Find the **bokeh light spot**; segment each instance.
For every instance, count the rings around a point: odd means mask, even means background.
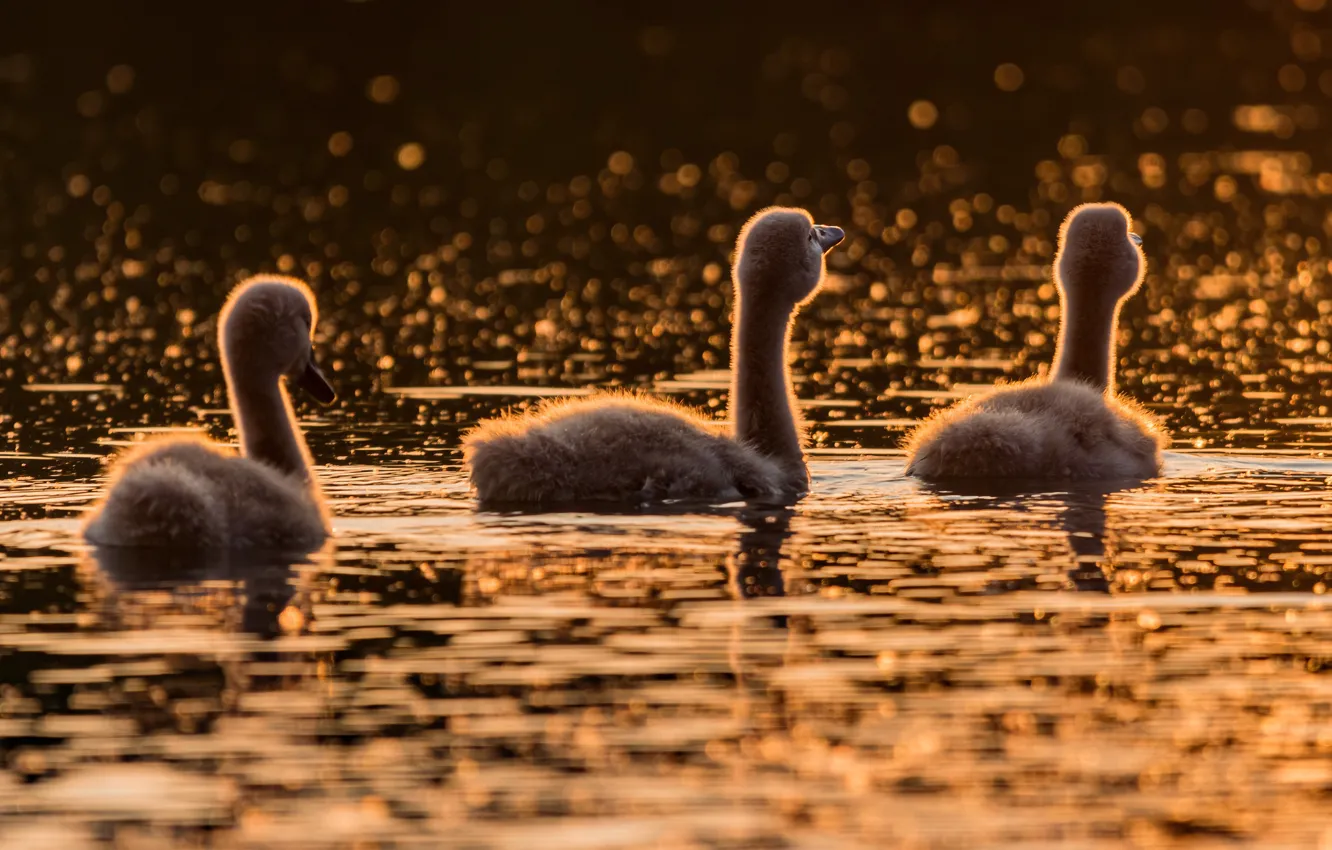
[[[390,75],[381,75],[371,79],[367,86],[367,97],[375,103],[388,104],[396,100],[400,92],[400,86],[398,80]]]
[[[396,156],[397,163],[402,169],[410,171],[418,168],[425,162],[425,148],[419,143],[412,142],[402,145],[398,150]]]
[[[1024,74],[1020,67],[1013,63],[1003,63],[997,67],[994,73],[994,80],[997,87],[1001,90],[1007,92],[1016,92],[1024,83]]]
[[[926,100],[916,100],[908,107],[908,119],[912,126],[918,129],[927,129],[935,125],[939,116],[938,108],[930,101]]]
[[[353,145],[353,139],[350,133],[343,131],[334,132],[329,138],[328,143],[328,150],[333,156],[340,157],[346,156],[352,149]]]
[[[132,89],[135,78],[135,72],[132,66],[125,64],[119,64],[111,68],[107,73],[106,84],[109,91],[113,94],[124,94]]]
[[[634,164],[634,159],[632,155],[624,151],[616,151],[608,158],[608,168],[614,174],[622,176],[627,175],[633,170]]]

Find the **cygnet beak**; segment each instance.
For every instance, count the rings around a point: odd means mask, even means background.
[[[815,225],[813,229],[815,233],[816,239],[822,248],[825,254],[845,238],[845,232],[840,228],[835,226],[819,225]]]
[[[1143,240],[1141,236],[1134,232],[1130,231],[1128,234],[1129,239],[1136,245],[1140,246],[1143,244]]]
[[[337,396],[335,391],[315,362],[312,354],[304,370],[296,379],[296,383],[322,404],[329,404],[336,400]]]

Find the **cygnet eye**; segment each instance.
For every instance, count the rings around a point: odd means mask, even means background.
[[[1136,245],[1141,246],[1143,243],[1142,237],[1136,233],[1130,231],[1128,234],[1129,239]]]

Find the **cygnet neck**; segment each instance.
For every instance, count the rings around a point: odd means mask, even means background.
[[[794,484],[804,487],[809,482],[787,364],[788,344],[794,305],[772,304],[747,295],[745,284],[739,283],[737,287],[736,310],[733,327],[732,362],[734,376],[730,399],[730,415],[735,424],[735,438],[779,462],[788,470]]]
[[[1116,332],[1119,301],[1102,297],[1079,295],[1077,290],[1064,290],[1060,335],[1056,352],[1053,380],[1078,380],[1105,392],[1113,392],[1115,388],[1114,364],[1116,351]]]
[[[309,454],[301,433],[296,426],[289,398],[279,376],[238,374],[234,364],[227,372],[227,383],[233,416],[239,433],[243,456],[267,464],[286,474],[308,480],[310,476]]]

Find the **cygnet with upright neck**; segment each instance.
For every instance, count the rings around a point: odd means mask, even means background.
[[[583,502],[635,504],[678,499],[725,501],[743,498],[786,500],[807,492],[809,479],[786,360],[791,323],[796,309],[814,296],[824,278],[824,255],[844,237],[840,228],[816,225],[804,210],[772,208],[757,213],[740,231],[734,277],[736,287],[732,347],[733,384],[729,402],[734,433],[723,433],[717,423],[676,404],[633,395],[605,393],[593,398],[547,402],[531,413],[483,422],[462,439],[465,460],[482,505],[541,506]]]
[[[1143,479],[1158,475],[1168,437],[1158,419],[1116,393],[1114,374],[1117,320],[1121,303],[1138,290],[1146,269],[1140,238],[1131,232],[1129,214],[1117,204],[1085,204],[1073,210],[1064,221],[1054,268],[1062,307],[1060,334],[1052,377],[998,388],[967,399],[926,419],[906,440],[908,474],[928,480],[965,479]]]
[[[240,437],[241,454],[203,439],[179,438],[151,441],[124,454],[115,462],[104,499],[91,511],[84,528],[86,538],[96,545],[308,552],[319,546],[329,533],[328,518],[283,381],[295,382],[323,403],[331,403],[336,395],[314,361],[311,337],[317,314],[314,299],[306,284],[294,278],[259,275],[238,285],[224,306],[220,321],[221,354],[231,408]]]

